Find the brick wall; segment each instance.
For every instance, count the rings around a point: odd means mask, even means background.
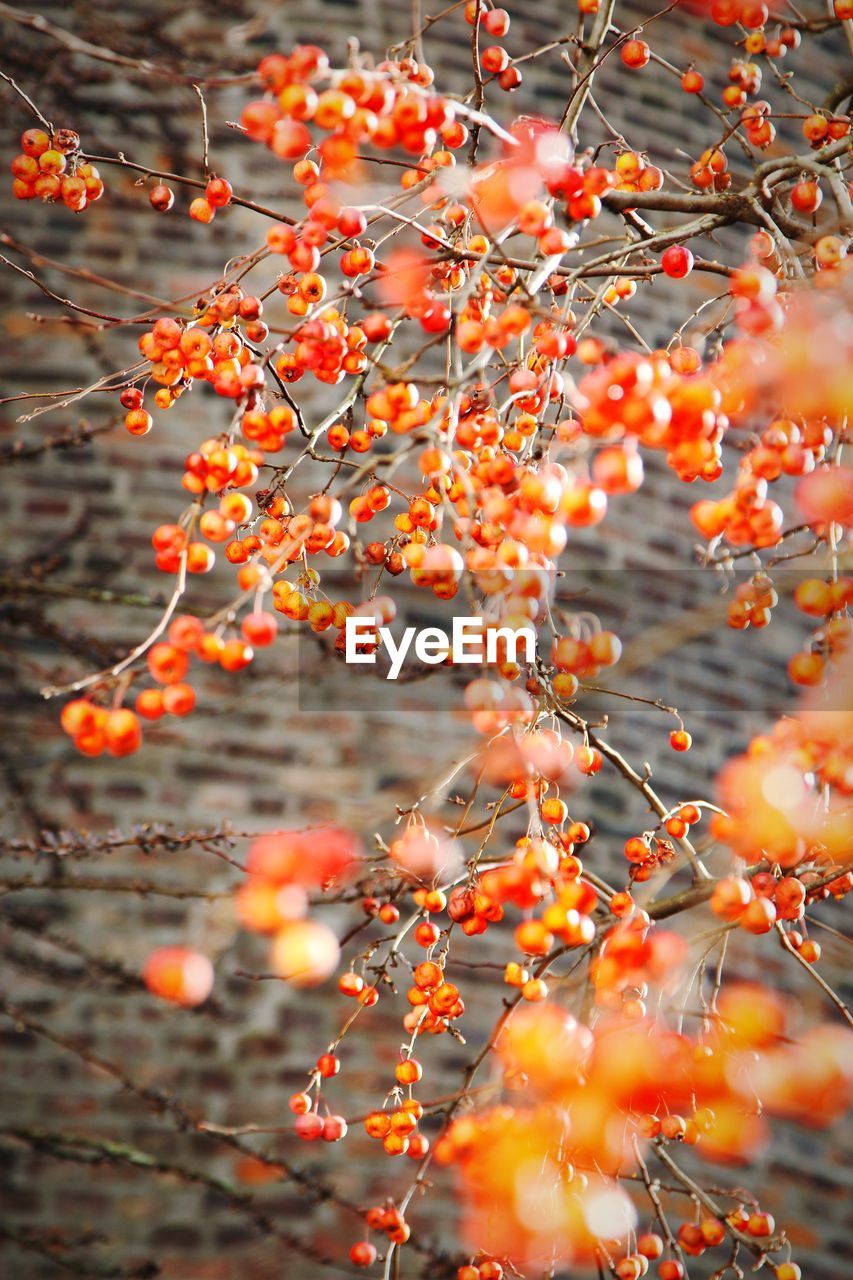
[[[130,647],[155,617],[165,580],[151,570],[150,530],[181,508],[180,460],[202,437],[220,427],[223,407],[204,391],[186,397],[144,442],[114,430],[79,448],[50,451],[3,468],[6,556],[15,574],[46,573],[47,592],[9,597],[0,607],[3,833],[42,845],[41,831],[83,828],[100,833],[153,821],[188,830],[230,823],[238,833],[335,817],[371,837],[437,779],[469,741],[441,678],[368,692],[305,645],[286,638],[239,678],[206,672],[193,718],[150,729],[140,755],[94,764],[75,756],[37,692],[44,680],[75,675]],[[139,1085],[177,1096],[215,1125],[287,1126],[286,1097],[343,1020],[345,1002],[329,989],[308,1001],[240,974],[264,970],[264,946],[237,929],[226,892],[239,878],[232,867],[198,846],[145,852],[128,845],[99,860],[21,853],[4,869],[51,880],[52,889],[6,896],[2,924],[7,996],[55,1035],[122,1067]],[[57,1264],[21,1245],[22,1234],[61,1231],[83,1275],[124,1274],[154,1258],[166,1280],[300,1279],[344,1272],[290,1253],[285,1241],[262,1231],[236,1195],[245,1193],[234,1149],[176,1123],[57,1041],[16,1027],[2,1021],[4,1126],[61,1131],[144,1151],[164,1168],[154,1172],[126,1163],[80,1164],[3,1140],[4,1218],[18,1238],[0,1242],[3,1276],[34,1280],[55,1275]],[[586,603],[629,641],[620,688],[678,704],[694,735],[694,751],[674,761],[660,713],[640,702],[614,708],[613,742],[635,760],[650,758],[666,801],[708,794],[719,763],[792,703],[783,664],[805,629],[784,597],[768,632],[739,635],[714,620],[726,607],[711,573],[697,569],[685,510],[695,498],[652,464],[641,496],[614,502],[602,537],[571,541],[564,590],[586,589]],[[84,38],[134,55],[244,71],[265,51],[303,40],[325,43],[339,60],[351,33],[377,52],[409,33],[406,6],[295,0],[282,6],[142,4],[134,0],[117,13],[104,4],[50,5],[43,12]],[[203,229],[177,211],[159,220],[128,176],[110,168],[107,198],[79,218],[41,204],[6,208],[11,235],[46,257],[111,276],[157,298],[198,294],[217,276],[224,257],[249,251],[261,240],[256,218],[236,207]],[[3,30],[6,65],[50,117],[79,130],[91,152],[121,150],[156,167],[198,172],[199,108],[193,91],[162,81],[153,88],[8,23]],[[814,1135],[783,1126],[752,1182],[790,1232],[810,1280],[840,1280],[845,1192],[842,1131]],[[125,329],[72,330],[56,322],[59,309],[23,277],[5,278],[13,288],[1,346],[16,390],[79,388],[132,360],[134,343]],[[658,138],[698,151],[707,137],[688,100],[660,76],[624,77],[613,64],[602,75],[601,97],[615,126],[658,159]],[[216,1005],[193,1014],[156,1005],[138,986],[139,964],[155,945],[185,940],[216,957]],[[290,198],[282,166],[226,128],[240,111],[244,91],[231,88],[210,95],[212,164],[242,188],[282,208]],[[372,1033],[347,1042],[344,1076],[329,1089],[347,1114],[360,1114],[386,1086],[397,1049],[400,1007],[390,1000],[372,1011]],[[354,1223],[287,1179],[249,1190],[274,1227],[341,1257]],[[577,816],[595,821],[595,867],[616,866],[622,839],[645,824],[640,802],[601,774],[577,799]],[[466,1048],[445,1037],[427,1046],[434,1097],[453,1084],[500,1008],[501,991],[467,973]],[[345,1145],[319,1153],[340,1192],[361,1204],[404,1187],[412,1171],[378,1163],[355,1132]],[[28,403],[7,407],[0,440],[34,443],[86,419],[108,421],[115,398],[103,396],[18,424]],[[564,5],[544,0],[535,6],[510,3],[512,53],[543,43],[575,23]],[[683,12],[656,29],[655,47],[681,66],[720,38]],[[658,281],[636,314],[649,342],[666,341],[685,312],[683,294]],[[501,101],[500,109],[557,110],[567,77],[555,61],[528,75],[519,98]],[[89,307],[127,315],[148,305],[42,268],[52,288]],[[801,92],[821,99],[842,52],[829,41],[795,56]],[[419,1232],[452,1249],[454,1204],[444,1177],[433,1199],[411,1212]],[[73,891],[60,882],[95,876],[152,881],[190,897]],[[452,19],[435,65],[466,83],[466,27]],[[286,1135],[246,1142],[310,1171],[317,1155]],[[64,583],[141,598],[138,603],[110,604],[59,594]],[[220,569],[191,594],[200,612],[224,598],[226,573]],[[238,1187],[235,1196],[169,1173],[172,1165],[204,1171]],[[27,121],[10,95],[4,154]],[[838,977],[843,953],[827,934],[826,975]],[[496,953],[491,935],[461,953],[478,961]],[[654,7],[623,5],[622,26],[637,25]],[[429,1263],[411,1253],[401,1274],[430,1274]],[[811,988],[801,996],[811,1017],[822,1012]],[[776,950],[766,941],[759,963],[776,966]],[[736,973],[756,961],[734,955]],[[729,236],[714,252],[736,253]]]

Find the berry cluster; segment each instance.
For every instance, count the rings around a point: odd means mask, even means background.
[[[768,733],[753,738],[746,752],[729,760],[717,780],[721,811],[713,813],[710,825],[713,836],[729,845],[746,866],[754,861],[756,849],[785,870],[800,866],[817,866],[830,873],[835,866],[843,866],[849,855],[846,815],[851,788],[849,732],[843,714],[838,714],[837,696],[846,696],[846,685],[842,680],[833,693],[831,685],[809,692],[797,715],[779,720]],[[773,793],[774,782],[784,787],[784,796]]]
[[[820,685],[825,677],[827,665],[836,662],[849,652],[853,641],[853,628],[847,611],[853,600],[853,579],[845,576],[826,580],[811,578],[799,582],[794,593],[794,600],[798,609],[809,617],[820,621],[812,635],[810,648],[791,657],[787,672],[794,683],[805,686]]]
[[[756,629],[762,629],[770,624],[772,611],[778,602],[778,595],[768,574],[760,570],[747,582],[739,584],[736,589],[734,598],[730,603],[727,610],[727,625],[736,630],[745,630],[749,627]]]
[[[650,834],[631,837],[625,842],[624,855],[632,867],[631,874],[632,881],[644,882],[657,870],[664,867],[671,862],[675,855],[675,849],[670,840]]]
[[[403,1244],[410,1238],[411,1230],[402,1212],[390,1201],[383,1205],[371,1206],[364,1215],[367,1227],[371,1230],[384,1233],[390,1244]],[[349,1255],[351,1263],[360,1267],[370,1266],[377,1258],[377,1249],[370,1241],[358,1241],[351,1246]]]
[[[153,397],[158,408],[167,409],[198,379],[208,381],[219,396],[244,402],[249,409],[266,380],[263,366],[253,362],[251,344],[264,341],[269,329],[260,318],[263,306],[258,298],[244,295],[239,288],[232,288],[201,304],[191,325],[168,317],[160,318],[139,340],[139,350],[151,364],[147,376],[160,387]],[[130,386],[120,396],[122,407],[128,410],[126,425],[131,434],[144,435],[151,429],[152,419],[142,408],[143,393],[137,386]]]
[[[120,707],[108,709],[84,698],[76,698],[67,703],[61,712],[60,721],[63,730],[72,740],[75,747],[82,755],[93,757],[101,755],[105,750],[112,756],[119,757],[131,754],[139,748],[142,739],[141,728],[137,715],[127,709]]]
[[[73,211],[80,212],[101,198],[105,187],[95,166],[80,157],[80,136],[70,129],[60,129],[51,134],[43,129],[29,128],[21,135],[21,153],[14,158],[11,165],[13,177],[13,196],[22,200],[37,198],[47,202],[60,202]]]
[[[311,987],[327,979],[336,969],[341,956],[336,934],[323,922],[308,918],[308,889],[326,889],[350,879],[355,873],[360,855],[359,847],[351,833],[335,827],[324,827],[311,832],[283,831],[260,837],[252,843],[247,861],[247,877],[237,896],[236,904],[239,917],[246,929],[271,937],[270,960],[274,972],[297,987]],[[311,1082],[319,1088],[325,1059],[320,1062]],[[301,1137],[327,1136],[319,1132],[310,1135],[306,1127]]]

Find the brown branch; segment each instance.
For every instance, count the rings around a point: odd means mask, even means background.
[[[113,1078],[157,1114],[168,1118],[179,1132],[196,1134],[261,1162],[299,1184],[306,1195],[316,1202],[328,1201],[361,1219],[363,1211],[360,1206],[335,1190],[331,1184],[316,1173],[296,1167],[280,1157],[274,1157],[243,1142],[238,1136],[216,1131],[215,1127],[209,1128],[204,1117],[187,1108],[173,1093],[165,1093],[137,1081],[121,1067],[75,1041],[61,1035],[0,995],[0,1010],[18,1026],[34,1032]],[[415,1239],[409,1245],[429,1259],[436,1269],[433,1273],[436,1277],[452,1274],[455,1269],[442,1251]],[[333,1264],[340,1269],[340,1261]]]
[[[155,1262],[144,1262],[126,1269],[117,1265],[103,1264],[67,1252],[68,1247],[62,1237],[53,1232],[37,1234],[33,1228],[19,1228],[7,1223],[0,1223],[0,1237],[16,1245],[25,1252],[32,1253],[50,1262],[60,1269],[72,1275],[83,1277],[87,1280],[146,1280],[159,1274],[159,1268]]]
[[[598,55],[609,31],[615,7],[615,0],[605,0],[596,13],[594,18],[589,40],[582,45],[582,53],[575,68],[577,82],[567,104],[560,122],[560,128],[566,130],[576,144],[577,138],[577,124],[593,84],[594,74],[598,64]]]
[[[166,601],[135,592],[124,592],[72,584],[57,583],[40,578],[18,579],[7,575],[0,577],[0,597],[22,595],[51,596],[68,599],[81,599],[103,604],[114,604],[128,607],[163,608]],[[50,448],[71,447],[72,441],[59,437],[53,437],[39,446],[33,446],[31,452],[17,453],[12,457],[33,456]],[[0,464],[13,459],[4,459],[0,454]],[[107,430],[106,426],[99,429]]]
[[[111,1164],[125,1165],[146,1172],[172,1177],[187,1184],[202,1187],[220,1196],[232,1210],[248,1218],[261,1235],[272,1237],[318,1265],[334,1269],[340,1274],[341,1261],[278,1225],[277,1221],[258,1207],[252,1196],[220,1178],[176,1161],[154,1156],[134,1146],[108,1140],[99,1140],[19,1126],[0,1126],[0,1136],[25,1143],[35,1152],[57,1159],[90,1165]]]
[[[834,112],[853,95],[853,72],[839,81],[827,95],[822,105],[826,111]]]
[[[760,1260],[781,1247],[785,1240],[781,1235],[759,1239],[749,1235],[733,1225],[727,1220],[725,1212],[708,1193],[678,1166],[668,1151],[664,1140],[659,1138],[654,1141],[654,1147],[657,1157],[700,1204],[714,1217],[721,1221],[732,1238],[747,1249]]]
[[[670,810],[656,793],[647,776],[640,775],[618,751],[593,731],[577,714],[557,705],[554,709],[558,717],[584,736],[585,741],[598,750],[646,800],[650,809],[662,820],[669,816]],[[695,883],[706,881],[711,882],[710,874],[701,862],[692,844],[685,836],[675,841],[685,854],[692,868]]]
[[[0,923],[7,928],[36,938],[38,942],[74,957],[83,967],[72,970],[31,951],[24,955],[14,954],[10,947],[7,953],[11,961],[31,974],[37,968],[52,982],[59,981],[70,983],[102,980],[124,991],[138,992],[147,990],[139,973],[115,959],[94,954],[76,940],[44,929],[46,913],[37,911],[26,915],[4,911],[0,917]],[[190,1012],[203,1016],[212,1016],[225,1020],[233,1020],[219,1001],[211,996],[204,1004],[193,1008]]]
[[[94,44],[71,33],[41,15],[20,10],[4,3],[0,3],[0,16],[52,39],[72,53],[124,68],[146,77],[159,76],[180,84],[192,86],[199,82],[207,87],[220,87],[252,82],[255,78],[254,72],[230,76],[209,77],[183,73],[146,59],[137,59]]]
[[[173,182],[201,190],[206,188],[207,180],[194,179],[184,175],[155,169],[129,160],[120,152],[115,156],[87,154],[81,157],[90,163],[115,165],[141,173],[149,177],[155,177],[165,183]],[[279,222],[294,226],[295,220],[290,216],[234,194],[231,198],[230,203],[250,210]]]
[[[13,856],[50,856],[59,858],[90,857],[112,853],[119,849],[135,848],[148,857],[158,851],[171,852],[197,846],[224,860],[241,871],[247,870],[243,865],[215,846],[221,842],[231,848],[239,839],[252,839],[256,832],[234,832],[226,825],[214,828],[186,833],[172,831],[168,827],[157,824],[142,824],[125,833],[114,831],[103,834],[90,833],[84,830],[70,831],[42,832],[40,838],[35,840],[12,839],[0,837],[0,853]]]
[[[135,319],[141,319],[155,316],[164,311],[174,313],[182,304],[195,301],[198,297],[199,289],[176,299],[166,300],[111,279],[82,266],[72,266],[49,257],[20,242],[4,231],[0,236],[0,244],[25,256],[35,265],[48,267],[70,277],[119,293],[125,296],[153,304],[149,312]]]
[[[233,890],[207,891],[137,879],[128,880],[101,878],[41,879],[35,876],[0,878],[0,898],[12,893],[45,890],[58,893],[70,891],[109,892],[169,897],[176,900],[199,899],[210,901],[233,897]]]
[[[853,1027],[853,1015],[845,1003],[830,985],[808,960],[797,951],[787,934],[781,922],[777,921],[775,926],[780,938],[782,945],[787,952],[792,955],[824,992],[836,1007],[849,1026]]]
[[[75,303],[69,299],[57,294],[38,279],[34,273],[16,264],[0,253],[0,261],[16,272],[32,281],[40,291],[48,297],[77,312],[112,324],[126,324],[135,323],[131,320],[126,320],[107,314],[98,312]]]
[[[53,134],[54,130],[53,126],[44,116],[32,100],[20,87],[14,79],[0,69],[0,78],[7,82],[13,90],[24,102],[37,118],[45,130],[49,134]]]
[[[473,94],[475,111],[480,112],[483,106],[485,95],[485,90],[480,62],[479,38],[482,14],[485,10],[484,0],[475,0],[475,11],[473,17],[471,40],[471,57],[474,80],[474,90]],[[472,128],[470,144],[467,157],[468,167],[473,168],[476,163],[480,134],[480,123],[476,119]]]
[[[84,420],[38,442],[19,440],[4,443],[0,449],[0,466],[10,465],[16,462],[30,459],[57,450],[80,448],[92,439],[115,429],[124,420],[117,418],[104,423],[96,424],[89,423]],[[0,579],[0,591],[13,590],[24,591],[28,590],[28,585],[19,582],[11,587],[9,578]]]
[[[209,137],[207,107],[205,98],[201,87],[197,83],[192,86],[198,97],[200,105],[202,122],[202,165],[206,183],[210,176],[209,155]]]
[[[673,1233],[670,1226],[660,1198],[660,1184],[652,1181],[647,1165],[642,1155],[639,1139],[635,1133],[633,1141],[634,1151],[638,1166],[640,1178],[644,1185],[658,1222],[670,1249],[683,1264],[683,1254],[677,1239]],[[684,1189],[680,1188],[686,1194],[690,1194]]]

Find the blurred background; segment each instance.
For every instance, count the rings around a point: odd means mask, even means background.
[[[306,1183],[280,1177],[127,1090],[98,1060],[118,1064],[140,1086],[181,1100],[211,1124],[289,1126],[286,1101],[349,1012],[331,983],[307,999],[256,976],[266,969],[265,943],[238,928],[230,896],[241,875],[221,854],[242,860],[251,832],[337,820],[371,840],[393,834],[395,817],[441,780],[472,745],[450,673],[388,687],[337,662],[320,644],[284,637],[238,677],[205,668],[194,715],[150,726],[138,755],[94,762],[77,756],[38,690],[116,661],[151,628],[170,588],[153,566],[150,531],[183,510],[183,456],[226,425],[227,411],[207,387],[185,396],[143,441],[126,434],[115,394],[94,394],[28,418],[45,400],[20,399],[0,407],[0,466],[5,558],[0,574],[0,660],[3,893],[0,906],[5,998],[47,1031],[0,1021],[2,1066],[0,1271],[11,1277],[142,1274],[153,1261],[168,1280],[294,1280],[348,1272],[288,1251],[288,1231],[335,1259],[357,1235],[357,1219],[340,1214]],[[781,600],[767,631],[736,634],[723,623],[733,579],[758,567],[746,560],[733,575],[700,566],[687,511],[698,496],[652,458],[640,493],[613,501],[605,524],[591,535],[573,534],[563,560],[562,597],[579,596],[627,645],[616,687],[678,706],[695,741],[687,757],[668,751],[669,719],[644,703],[601,698],[595,709],[612,717],[611,741],[638,766],[647,760],[666,803],[711,795],[718,766],[795,703],[784,665],[808,631],[789,599],[795,567],[773,574]],[[75,40],[203,76],[250,73],[265,52],[319,42],[339,66],[353,40],[379,56],[412,33],[407,8],[365,0],[229,0],[213,5],[126,0],[126,4],[55,3],[40,10],[70,36],[56,40],[1,10],[3,66],[53,122],[79,131],[86,151],[200,177],[200,105],[191,85],[83,55]],[[189,220],[184,188],[169,215],[150,210],[144,175],[103,164],[106,197],[79,216],[38,202],[16,204],[5,181],[2,255],[80,305],[126,319],[166,300],[199,296],[220,276],[225,261],[258,248],[267,227],[254,213],[232,206],[207,228]],[[133,363],[139,329],[67,323],[67,312],[24,274],[3,265],[5,394],[73,392]],[[813,1133],[781,1125],[757,1172],[741,1175],[785,1228],[810,1280],[842,1280],[849,1174],[843,1172],[844,1129]],[[611,122],[655,164],[671,161],[675,147],[694,158],[711,140],[706,121],[670,75],[626,75],[613,58],[596,83]],[[297,209],[289,168],[230,128],[253,89],[245,84],[207,90],[212,168],[254,199],[284,211]],[[339,1148],[301,1148],[290,1134],[255,1140],[255,1147],[309,1171],[319,1161],[342,1195],[364,1205],[405,1189],[413,1171],[386,1160],[357,1131]],[[361,1115],[385,1090],[399,1050],[400,1000],[372,1009],[370,1032],[347,1039],[343,1076],[329,1087],[345,1115]],[[180,1012],[151,1000],[136,975],[152,948],[177,942],[206,951],[217,965],[215,1002],[196,1012]],[[572,815],[595,826],[590,862],[603,875],[622,865],[621,842],[647,825],[639,797],[603,771],[572,802]],[[428,1044],[433,1097],[453,1088],[501,1009],[502,990],[486,968],[466,972],[465,1046],[445,1036]],[[654,48],[680,68],[696,60],[716,95],[724,85],[730,46],[693,11],[677,10],[649,31]],[[659,279],[632,303],[631,317],[650,345],[665,344],[692,309],[721,289],[721,278],[694,276],[692,288]],[[558,116],[570,88],[569,74],[556,55],[527,64],[519,93],[487,99],[503,123],[519,112]],[[519,55],[573,29],[576,16],[555,0],[510,4],[509,53]],[[446,88],[470,87],[469,28],[457,11],[429,31],[425,53]],[[844,69],[840,37],[828,36],[789,56],[801,94],[820,101]],[[457,1248],[452,1181],[445,1172],[410,1215],[415,1233],[453,1255]],[[155,1168],[54,1148],[36,1138],[45,1129],[148,1152]],[[231,596],[231,569],[192,582],[188,605],[204,617]],[[273,1231],[261,1226],[227,1194],[169,1169],[200,1169],[256,1199]],[[11,161],[19,133],[34,121],[5,85],[3,154]],[[477,963],[502,956],[499,929],[460,952]],[[825,935],[823,972],[843,983],[843,944]],[[812,985],[798,994],[803,1022],[828,1015]],[[655,6],[626,3],[616,13],[623,30],[648,19]],[[727,234],[707,252],[730,262],[742,257],[740,235]],[[435,1260],[406,1252],[402,1275],[437,1275]],[[322,413],[323,397],[304,380],[296,392],[308,416]],[[772,940],[750,949],[766,975],[781,959]],[[266,263],[249,278],[259,290],[275,281],[275,267]],[[749,976],[749,961],[732,947],[729,972]],[[332,907],[327,917],[343,934],[349,917]],[[283,300],[272,297],[267,318],[285,319]],[[582,132],[580,146],[596,146],[605,135]],[[704,334],[692,327],[684,337],[702,350]],[[310,475],[296,483],[295,500],[310,490]],[[128,292],[109,291],[97,277],[118,281]],[[775,148],[789,150],[783,121]]]

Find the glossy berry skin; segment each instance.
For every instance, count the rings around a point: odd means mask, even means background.
[[[361,236],[367,228],[367,217],[360,209],[344,207],[339,214],[337,222],[337,228],[340,234],[348,238]]]
[[[143,400],[143,395],[141,390],[137,387],[127,387],[121,393],[119,398],[122,406],[125,410],[138,409],[142,406]]]
[[[659,1280],[684,1280],[686,1273],[683,1265],[678,1261],[674,1259],[668,1259],[663,1261],[659,1264],[658,1271]]]
[[[482,51],[481,58],[482,67],[484,71],[490,74],[498,74],[505,71],[509,64],[509,57],[506,51],[500,46],[490,46]]]
[[[816,212],[822,203],[823,193],[817,182],[805,180],[796,184],[791,192],[791,203],[794,209],[801,213],[810,214]]]
[[[499,38],[505,36],[509,30],[510,24],[510,17],[506,10],[502,9],[492,9],[486,12],[482,20],[485,27],[492,36]]]
[[[205,198],[208,204],[215,208],[221,208],[227,206],[231,201],[233,194],[233,189],[230,182],[221,178],[213,178],[207,184],[205,191]]]
[[[685,277],[692,271],[694,263],[694,257],[690,249],[679,245],[672,245],[665,250],[661,258],[661,265],[665,274],[671,278],[680,279]]]
[[[749,1215],[746,1227],[746,1232],[756,1238],[766,1238],[771,1237],[775,1229],[775,1222],[773,1216],[768,1213],[757,1211]]]
[[[196,702],[195,690],[188,684],[184,682],[177,682],[168,685],[163,689],[162,694],[163,709],[168,714],[178,716],[188,715],[195,708]]]
[[[61,203],[74,212],[81,212],[90,204],[100,199],[105,189],[97,168],[89,162],[81,163],[79,154],[81,143],[79,135],[71,129],[61,128],[51,134],[41,129],[28,129],[21,135],[21,153],[12,160],[13,192],[15,198],[25,200],[39,198],[43,201]]]
[[[639,69],[647,65],[650,59],[651,52],[647,43],[641,40],[632,39],[625,42],[621,49],[621,58],[624,65],[631,69]]]
[[[297,1116],[294,1126],[295,1131],[299,1137],[305,1141],[315,1141],[323,1137],[325,1125],[322,1117],[316,1112],[312,1112]]]
[[[323,1123],[322,1137],[325,1142],[336,1142],[342,1140],[346,1135],[348,1128],[346,1120],[341,1116],[332,1115],[326,1117]]]
[[[135,712],[144,719],[155,720],[160,719],[165,713],[163,702],[163,694],[157,689],[143,690],[137,697],[135,704]]]
[[[516,66],[512,65],[506,67],[504,71],[498,76],[498,84],[504,90],[510,92],[518,88],[522,82],[522,73]]]
[[[638,1253],[650,1260],[654,1260],[662,1255],[664,1247],[664,1241],[657,1233],[649,1232],[638,1236],[637,1242],[637,1249]]]
[[[399,1063],[395,1069],[395,1074],[397,1079],[400,1084],[406,1085],[415,1083],[421,1079],[423,1071],[420,1063],[410,1057]]]
[[[105,745],[108,753],[116,757],[122,757],[134,753],[141,744],[142,738],[141,729],[138,718],[131,710],[118,708],[109,712],[106,719],[104,730]]]
[[[764,897],[755,897],[746,907],[739,917],[739,926],[748,932],[758,935],[770,932],[776,921],[777,915],[775,906],[770,900]]]
[[[651,854],[650,848],[646,840],[641,837],[632,837],[626,842],[624,850],[626,858],[631,862],[636,864],[640,864],[648,860]]]
[[[189,209],[189,216],[194,220],[204,224],[208,224],[214,220],[216,210],[208,201],[205,197],[198,197],[191,202]]]
[[[353,1244],[349,1251],[350,1260],[354,1266],[361,1267],[370,1267],[377,1258],[377,1250],[375,1246],[368,1241],[360,1241]]]
[[[159,212],[166,212],[173,207],[175,200],[175,195],[173,190],[165,184],[158,184],[151,188],[149,194],[149,201],[153,209]]]
[[[246,615],[241,624],[241,632],[245,640],[253,647],[267,647],[275,641],[278,631],[278,622],[274,615],[266,612],[259,611]]]
[[[479,1268],[479,1272],[480,1280],[502,1280],[505,1274],[504,1267],[495,1259],[488,1259],[480,1263]]]
[[[125,426],[127,430],[131,435],[140,436],[148,434],[152,428],[153,424],[153,419],[149,413],[141,408],[130,409],[125,418]]]
[[[21,138],[21,146],[23,153],[31,157],[38,158],[50,148],[50,135],[42,129],[35,128],[24,131]]]

